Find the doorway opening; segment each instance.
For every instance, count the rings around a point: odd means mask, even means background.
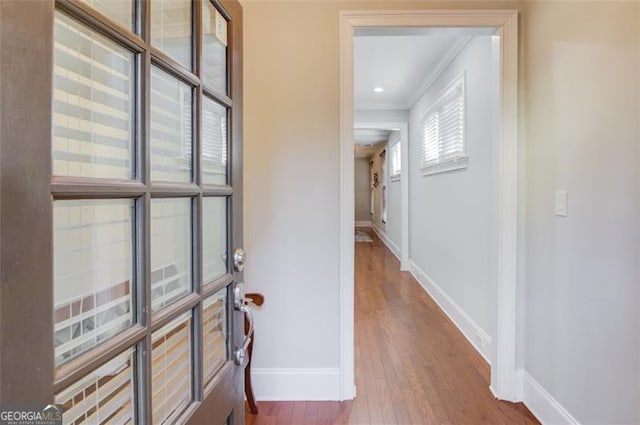
[[[516,355],[516,298],[517,174],[517,11],[435,11],[425,10],[409,12],[343,12],[341,18],[341,338],[340,363],[342,400],[355,397],[354,362],[354,253],[353,231],[357,220],[355,178],[357,166],[354,143],[367,144],[363,139],[367,131],[388,131],[387,140],[379,145],[371,144],[377,158],[369,159],[370,169],[370,195],[375,196],[368,212],[380,238],[388,246],[398,246],[402,270],[410,271],[474,346],[491,364],[490,388],[497,398],[517,402],[515,371]],[[474,117],[475,123],[470,126],[467,100],[483,85],[497,93],[495,100],[484,105],[486,110],[495,112],[496,126],[483,129],[492,145],[488,150],[491,164],[486,190],[493,195],[487,207],[487,260],[492,265],[487,270],[487,280],[494,290],[490,295],[491,311],[481,327],[473,311],[460,307],[464,302],[449,294],[418,266],[417,259],[425,254],[418,251],[414,242],[424,234],[411,229],[421,218],[411,214],[421,201],[414,189],[421,184],[435,185],[444,176],[458,178],[479,168],[477,155],[470,156],[465,136],[475,137],[483,120]],[[426,51],[433,55],[430,75],[422,76],[422,83],[405,92],[401,104],[392,95],[368,110],[358,106],[402,91],[385,82],[365,81],[367,93],[359,92],[358,69],[361,65],[356,55],[361,44],[359,39],[411,37],[424,40],[430,36],[434,44]],[[461,54],[472,57],[471,47],[478,50],[484,42],[490,64],[496,72],[494,81],[488,75],[484,82],[478,72],[457,68],[453,64]],[[396,214],[395,229],[400,228],[400,236],[390,234],[390,206],[398,201],[390,198],[392,184],[400,184],[400,214]],[[398,126],[387,125],[394,120],[407,126],[407,139],[403,142]],[[473,204],[468,202],[448,215],[452,221]],[[398,58],[390,54],[391,73],[403,68]],[[465,249],[467,241],[451,239],[447,242]],[[464,228],[469,220],[461,218],[459,227]],[[466,265],[453,263],[453,267],[462,268]],[[390,52],[401,52],[391,47]]]

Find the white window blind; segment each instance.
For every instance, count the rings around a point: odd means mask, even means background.
[[[424,174],[431,174],[466,167],[467,163],[465,140],[465,84],[464,73],[451,83],[442,93],[430,109],[424,114],[422,122],[422,159],[421,168]]]
[[[56,12],[55,19],[53,83],[54,87],[53,102],[53,175],[66,176],[123,179],[133,178],[132,162],[134,141],[133,129],[135,56],[132,52],[62,13]]]
[[[401,173],[401,145],[399,141],[391,147],[390,150],[390,176],[392,180],[399,178]]]
[[[226,184],[227,158],[227,109],[206,96],[203,98],[202,117],[202,141],[201,145],[202,153],[202,179],[205,184]]]

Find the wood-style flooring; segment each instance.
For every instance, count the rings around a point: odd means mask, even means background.
[[[408,272],[400,272],[399,262],[374,233],[367,229],[373,239],[373,243],[355,243],[355,286],[356,372],[357,398],[349,402],[258,402],[259,415],[246,414],[246,425],[306,425],[361,424],[383,425],[406,424],[416,425],[439,424],[463,425],[488,424],[539,424],[523,404],[503,402],[494,399],[489,390],[489,367],[460,332]]]

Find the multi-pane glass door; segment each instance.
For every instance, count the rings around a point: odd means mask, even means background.
[[[194,420],[206,402],[218,401],[212,422],[240,421],[242,414],[235,406],[242,387],[224,382],[237,382],[242,369],[231,361],[241,331],[233,304],[233,287],[240,276],[232,268],[230,251],[237,241],[232,220],[239,215],[233,165],[234,110],[230,56],[232,16],[216,0],[63,0],[55,2],[53,33],[53,82],[51,159],[51,193],[53,201],[53,289],[54,399],[63,406],[64,424],[171,424]],[[218,395],[232,387],[237,394]]]

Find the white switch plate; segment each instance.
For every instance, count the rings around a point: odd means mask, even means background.
[[[568,215],[568,195],[567,191],[555,191],[555,215],[565,217]]]

